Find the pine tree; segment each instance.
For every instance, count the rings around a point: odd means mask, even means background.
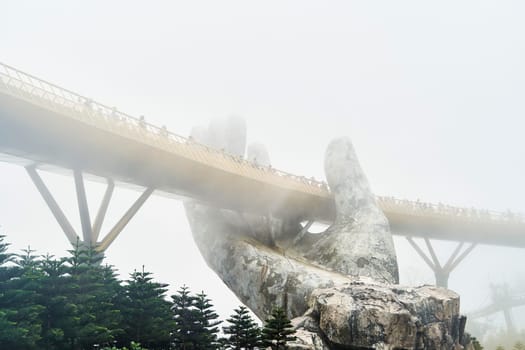
[[[172,343],[175,349],[194,350],[219,349],[221,345],[217,337],[219,320],[217,322],[218,316],[213,309],[212,305],[204,292],[195,296],[190,294],[189,290],[186,286],[182,286],[173,297],[173,304],[172,310],[175,323],[175,326],[172,332]]]
[[[197,320],[198,316],[195,306],[196,298],[190,294],[189,290],[186,286],[182,286],[172,298],[173,302],[172,310],[174,322],[174,327],[172,334],[171,341],[175,349],[186,350],[198,350]]]
[[[35,319],[34,310],[27,306],[32,305],[32,301],[25,301],[24,298],[28,296],[33,297],[32,291],[24,291],[22,288],[27,281],[23,276],[24,271],[21,267],[13,265],[16,256],[8,252],[9,243],[4,242],[4,236],[0,234],[0,349],[32,349],[36,348],[36,341],[35,336],[39,336],[39,331],[32,326],[39,323]],[[24,317],[29,317],[25,321]]]
[[[119,312],[113,303],[105,293],[105,288],[103,274],[103,269],[100,265],[103,256],[95,251],[93,247],[81,247],[78,243],[73,250],[70,250],[70,256],[67,260],[68,266],[67,272],[70,276],[68,280],[68,299],[75,308],[74,315],[75,315],[73,324],[68,329],[65,335],[69,342],[72,349],[90,348],[95,344],[111,344],[120,330],[115,328],[116,324],[114,317],[107,319],[103,316],[109,313],[114,315]]]
[[[76,323],[76,306],[70,301],[70,277],[66,274],[68,269],[65,265],[65,259],[56,259],[52,256],[46,255],[41,263],[41,270],[44,277],[42,280],[40,288],[40,304],[44,306],[44,310],[41,315],[42,329],[42,338],[39,344],[41,349],[64,349],[68,347],[68,340],[66,335],[74,332],[72,328]]]
[[[217,320],[219,316],[213,311],[213,306],[210,299],[208,299],[205,293],[203,292],[196,295],[194,306],[197,312],[197,317],[196,330],[198,342],[197,347],[204,350],[208,349],[213,350],[218,349],[220,345],[218,341],[217,335],[219,331],[218,325],[221,323]]]
[[[9,246],[10,244],[4,241],[5,239],[5,235],[0,235],[0,267],[6,268],[5,267],[6,264],[13,261],[13,254],[8,252]]]
[[[238,350],[242,349],[251,350],[256,349],[259,345],[260,329],[250,315],[248,309],[244,306],[240,306],[239,308],[234,310],[234,314],[230,316],[230,318],[226,320],[230,325],[226,327],[223,327],[223,331],[228,337],[226,343],[228,349],[233,349]]]
[[[119,336],[124,333],[123,326],[123,317],[121,309],[124,292],[121,284],[113,267],[109,265],[100,265],[93,266],[95,275],[99,283],[99,288],[94,292],[96,307],[93,311],[95,315],[95,323],[107,330],[105,337],[99,341],[99,344],[107,344],[114,343]]]
[[[31,249],[24,250],[22,254],[11,254],[7,252],[8,244],[3,242],[4,237],[0,235],[0,348],[13,349],[37,349],[37,343],[40,339],[41,328],[40,315],[44,307],[39,304],[38,299],[39,282],[42,276],[39,271],[39,262]]]
[[[295,332],[290,321],[286,315],[285,311],[279,307],[273,310],[262,331],[262,340],[264,345],[271,347],[272,350],[288,349],[287,344],[288,341],[294,341],[297,337],[292,336]]]
[[[18,277],[11,280],[10,286],[11,292],[14,292],[12,301],[13,305],[16,309],[16,315],[13,319],[19,328],[27,330],[23,342],[27,345],[20,348],[37,348],[37,343],[40,339],[41,331],[41,321],[40,323],[41,314],[44,308],[40,303],[40,284],[43,276],[40,270],[40,261],[34,253],[35,251],[29,248],[22,250],[22,254],[17,254],[16,263],[19,273]]]
[[[131,341],[139,342],[149,349],[168,349],[170,342],[170,332],[173,327],[173,323],[171,311],[171,303],[165,300],[167,288],[166,284],[154,282],[150,272],[144,272],[144,266],[141,272],[134,271],[131,275],[124,288],[125,294],[122,310],[125,334],[120,338],[119,342],[123,345],[129,345]]]

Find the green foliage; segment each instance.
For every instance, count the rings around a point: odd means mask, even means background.
[[[203,292],[197,295],[191,295],[189,290],[186,286],[182,286],[172,298],[173,302],[172,312],[174,316],[175,326],[172,332],[172,344],[175,349],[193,350],[218,349],[221,345],[217,337],[218,329],[218,316],[213,309],[213,305]]]
[[[69,340],[75,332],[74,327],[76,326],[77,318],[76,314],[78,310],[76,306],[71,299],[71,281],[66,264],[66,259],[56,259],[52,256],[46,255],[41,262],[40,268],[44,277],[41,282],[40,291],[40,304],[45,307],[41,316],[42,324],[42,338],[40,342],[41,349],[59,349],[69,347]]]
[[[13,260],[13,254],[12,254],[8,252],[9,245],[10,244],[4,241],[5,237],[5,235],[0,235],[0,267],[4,267],[5,265]]]
[[[260,344],[259,338],[261,333],[259,328],[255,322],[249,314],[248,310],[245,306],[241,306],[234,310],[234,314],[230,316],[230,318],[226,320],[229,326],[223,327],[223,331],[227,338],[225,344],[226,348],[238,350],[242,349],[251,350],[256,349]]]
[[[112,267],[100,265],[103,256],[90,247],[82,247],[78,245],[71,250],[67,258],[57,259],[48,255],[38,259],[32,250],[28,248],[18,255],[8,253],[8,244],[4,242],[4,237],[0,235],[0,349],[21,350],[46,349],[61,350],[80,350],[106,347],[112,344],[119,345],[117,339],[126,341],[122,343],[131,349],[143,349],[135,338],[125,339],[124,327],[129,330],[130,324],[123,321],[122,312],[141,315],[141,326],[145,333],[139,340],[154,346],[148,349],[169,349],[169,333],[172,328],[171,311],[171,303],[165,300],[166,285],[151,282],[148,273],[137,274],[140,285],[143,281],[143,291],[131,298],[119,281]],[[141,299],[141,303],[135,303],[136,299]]]
[[[282,308],[278,307],[273,310],[270,318],[266,322],[262,332],[262,341],[264,345],[269,347],[274,350],[288,349],[287,344],[288,341],[293,341],[297,338],[292,335],[296,332],[295,331],[292,326],[291,322]]]
[[[102,256],[91,247],[82,247],[77,244],[76,248],[70,251],[70,256],[66,259],[68,279],[67,290],[67,297],[73,312],[70,325],[65,330],[64,338],[75,349],[89,348],[93,344],[104,344],[113,342],[116,336],[123,331],[119,328],[120,318],[120,312],[115,304],[113,289],[117,288],[118,282],[115,277],[111,278],[100,264]]]
[[[126,347],[118,348],[114,346],[112,347],[105,347],[100,350],[149,350],[141,346],[141,344],[137,342],[131,341],[129,349]]]
[[[219,316],[214,312],[212,303],[202,291],[201,293],[196,295],[194,304],[197,316],[196,331],[198,335],[198,343],[199,349],[217,349],[219,346],[217,335],[219,331],[218,325],[221,323],[217,320]]]
[[[124,323],[124,334],[120,339],[120,343],[129,344],[131,340],[137,341],[152,349],[157,349],[168,348],[170,343],[170,333],[174,323],[172,319],[171,308],[171,303],[165,300],[167,284],[158,283],[153,281],[152,274],[144,271],[144,266],[142,272],[134,271],[131,275],[124,288],[124,297],[122,307],[122,312]]]
[[[30,249],[24,250],[24,254],[17,256],[7,254],[7,244],[3,243],[3,237],[0,237],[0,252],[3,257],[3,263],[0,268],[1,272],[0,289],[0,321],[2,325],[0,333],[0,343],[10,349],[37,349],[37,343],[40,339],[41,325],[39,318],[43,308],[37,301],[39,296],[38,291],[39,281],[41,276],[36,268],[38,261]],[[15,265],[5,266],[9,262],[14,262]]]
[[[182,286],[172,298],[173,302],[172,311],[175,324],[172,333],[171,341],[175,349],[185,349],[183,350],[197,349],[198,339],[196,322],[197,324],[197,312],[194,307],[196,298],[190,294],[188,287]]]
[[[91,247],[76,245],[66,258],[58,258],[48,255],[39,257],[29,248],[18,254],[8,253],[9,246],[0,234],[0,349],[19,350],[77,350],[92,349],[115,350],[157,350],[174,349],[197,350],[234,349],[257,349],[260,345],[260,330],[244,306],[239,307],[228,321],[228,326],[223,328],[228,338],[218,339],[219,325],[218,317],[210,300],[204,292],[193,296],[185,285],[172,297],[172,302],[166,299],[167,285],[155,282],[150,272],[133,272],[125,283],[119,281],[113,268],[101,264],[103,256]],[[290,321],[281,309],[276,309],[267,323],[264,334],[266,341],[273,349],[286,349],[286,342],[293,339]]]

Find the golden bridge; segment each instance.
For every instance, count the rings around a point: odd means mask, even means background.
[[[146,200],[154,191],[181,198],[192,198],[221,208],[312,222],[316,221],[330,223],[335,217],[334,201],[328,186],[324,183],[253,163],[178,135],[126,114],[4,64],[0,63],[0,160],[19,164],[24,166],[66,235],[71,242],[77,242],[78,236],[38,173],[37,169],[72,172],[75,182],[82,229],[82,242],[96,245],[102,252],[110,245]],[[525,223],[521,215],[426,203],[378,196],[377,201],[389,220],[393,234],[405,236],[430,267],[444,278],[478,243],[518,247],[525,247]],[[142,194],[104,238],[99,239],[100,229],[116,183],[141,189]],[[84,176],[107,181],[108,187],[95,218],[91,221],[85,193]],[[457,248],[443,267],[437,259],[429,239],[460,241]],[[411,237],[423,237],[431,256],[426,255]],[[465,243],[470,245],[461,255],[461,249]]]

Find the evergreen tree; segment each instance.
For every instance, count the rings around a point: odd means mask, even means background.
[[[5,254],[7,245],[2,245],[4,251],[2,256],[15,263],[15,265],[7,266],[0,275],[5,278],[0,284],[0,307],[1,313],[0,318],[6,329],[0,332],[0,348],[5,347],[11,349],[37,349],[37,343],[40,338],[41,329],[40,314],[43,308],[38,302],[38,289],[40,277],[38,269],[38,259],[33,255],[33,251],[30,249],[23,250],[24,254],[16,255]]]
[[[218,349],[220,346],[217,336],[219,330],[218,326],[221,322],[216,320],[219,317],[213,309],[213,306],[210,299],[208,299],[205,293],[202,292],[196,295],[194,305],[197,312],[196,313],[197,317],[196,330],[198,340],[197,347],[200,349]]]
[[[190,294],[187,287],[183,287],[173,297],[173,304],[165,299],[167,285],[153,282],[151,273],[135,271],[123,288],[111,266],[101,266],[102,256],[92,248],[76,246],[67,258],[57,259],[49,255],[38,259],[29,248],[23,254],[15,256],[8,253],[8,246],[0,235],[0,349],[21,350],[45,349],[50,350],[80,350],[96,348],[112,349],[116,346],[127,346],[133,349],[146,349],[154,350],[167,349],[173,344],[175,349],[212,350],[223,348],[224,343],[217,337],[219,321],[210,301],[203,292],[195,296]],[[254,349],[249,343],[244,349]],[[247,323],[257,327],[251,320]]]
[[[71,349],[91,348],[95,344],[111,344],[120,330],[116,327],[118,323],[114,317],[106,318],[108,314],[117,315],[119,311],[105,292],[103,269],[100,264],[103,257],[91,247],[81,247],[78,243],[75,248],[69,251],[71,256],[66,260],[68,264],[67,272],[69,276],[68,291],[68,299],[74,307],[74,315],[73,322],[65,333],[65,337],[68,341]]]
[[[175,326],[172,332],[172,343],[175,349],[192,350],[220,349],[221,345],[217,335],[219,328],[217,327],[219,323],[218,316],[213,309],[212,305],[204,292],[195,296],[191,295],[187,287],[183,285],[172,298],[173,300],[173,305],[172,309]]]
[[[186,286],[182,286],[172,298],[173,302],[172,310],[174,322],[174,328],[172,332],[171,341],[175,349],[180,350],[198,350],[197,344],[199,343],[198,334],[198,313],[195,307],[196,298],[190,294],[189,290]]]
[[[288,349],[287,344],[288,341],[294,341],[297,337],[292,336],[295,332],[290,321],[282,308],[278,307],[273,310],[270,318],[267,320],[262,332],[262,340],[264,345],[271,347],[272,350]]]
[[[40,333],[37,327],[39,323],[36,318],[38,310],[34,309],[33,298],[34,296],[33,291],[27,291],[23,290],[24,285],[28,282],[24,275],[24,269],[19,266],[12,265],[15,260],[15,255],[8,252],[9,243],[4,242],[4,236],[0,234],[0,349],[35,349],[37,340]],[[32,299],[26,301],[26,297]]]
[[[46,255],[41,263],[41,270],[44,277],[42,280],[40,288],[40,303],[45,308],[41,315],[42,329],[42,338],[39,344],[41,349],[63,349],[68,348],[68,341],[65,335],[73,333],[73,328],[76,323],[76,305],[72,304],[70,298],[70,278],[66,273],[65,259],[56,259],[52,256]]]
[[[12,266],[6,266],[13,261],[13,254],[8,252],[9,244],[4,242],[5,236],[0,234],[0,345],[7,347],[8,342],[17,338],[16,331],[16,324],[8,319],[7,311],[1,311],[7,308],[6,298],[7,282],[16,274]]]
[[[18,272],[16,278],[11,279],[8,287],[13,297],[11,301],[13,307],[16,308],[16,315],[13,319],[20,328],[26,330],[22,348],[37,348],[37,343],[40,339],[41,329],[40,317],[44,307],[39,303],[40,299],[39,289],[43,276],[40,270],[40,261],[34,253],[35,251],[29,248],[22,250],[22,254],[17,254],[15,260]]]
[[[123,345],[127,345],[132,341],[139,342],[149,349],[168,349],[170,342],[170,333],[174,324],[171,313],[171,303],[165,300],[167,288],[166,284],[154,282],[150,272],[144,272],[144,266],[142,272],[134,271],[131,275],[124,288],[125,294],[122,311],[124,322],[124,334],[120,339],[119,343]]]
[[[4,241],[5,239],[5,235],[0,235],[0,267],[5,268],[6,268],[6,264],[13,261],[13,254],[8,252],[9,246],[10,244]],[[1,279],[2,275],[0,275]]]
[[[104,327],[107,331],[107,336],[103,339],[99,341],[99,344],[107,344],[114,343],[119,336],[124,333],[123,326],[122,303],[124,292],[121,283],[118,279],[115,271],[113,267],[108,265],[103,266],[98,264],[94,266],[95,272],[95,276],[99,283],[99,287],[96,291],[94,300],[96,307],[93,311],[95,315],[95,321],[100,327]]]
[[[223,327],[224,334],[228,336],[226,343],[227,349],[242,350],[240,349],[251,350],[256,349],[259,345],[260,329],[250,315],[248,309],[244,306],[240,306],[239,308],[234,310],[234,314],[230,316],[230,318],[226,320],[230,325]]]

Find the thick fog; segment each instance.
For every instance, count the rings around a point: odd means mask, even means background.
[[[258,3],[242,1],[134,2],[7,1],[0,3],[0,61],[136,116],[144,115],[147,121],[186,136],[194,125],[206,124],[210,119],[235,114],[247,119],[249,140],[262,142],[269,148],[272,167],[323,180],[323,156],[326,145],[334,136],[350,136],[375,194],[460,206],[525,212],[525,137],[525,64],[525,3],[517,1],[447,1],[436,3],[413,1],[350,2],[268,1]],[[158,280],[170,284],[172,293],[183,284],[209,293],[223,319],[239,302],[206,266],[192,239],[181,201],[153,195],[107,251],[107,261],[115,265],[123,276],[144,265]],[[67,240],[22,167],[13,164],[0,163],[0,229],[15,250],[27,247],[60,256],[69,248]],[[491,303],[490,284],[507,283],[513,293],[525,293],[524,249],[479,245],[451,274],[449,287],[461,294],[464,313]],[[403,284],[434,283],[433,274],[403,237],[394,237]],[[46,173],[42,174],[75,227],[80,227],[72,177]],[[103,231],[107,231],[140,193],[118,186]],[[87,185],[90,206],[94,214],[105,189],[100,183]],[[437,242],[437,251],[443,263],[454,250],[456,242]],[[522,308],[513,312],[519,328],[525,328]],[[503,326],[502,314],[487,318],[492,327]]]

